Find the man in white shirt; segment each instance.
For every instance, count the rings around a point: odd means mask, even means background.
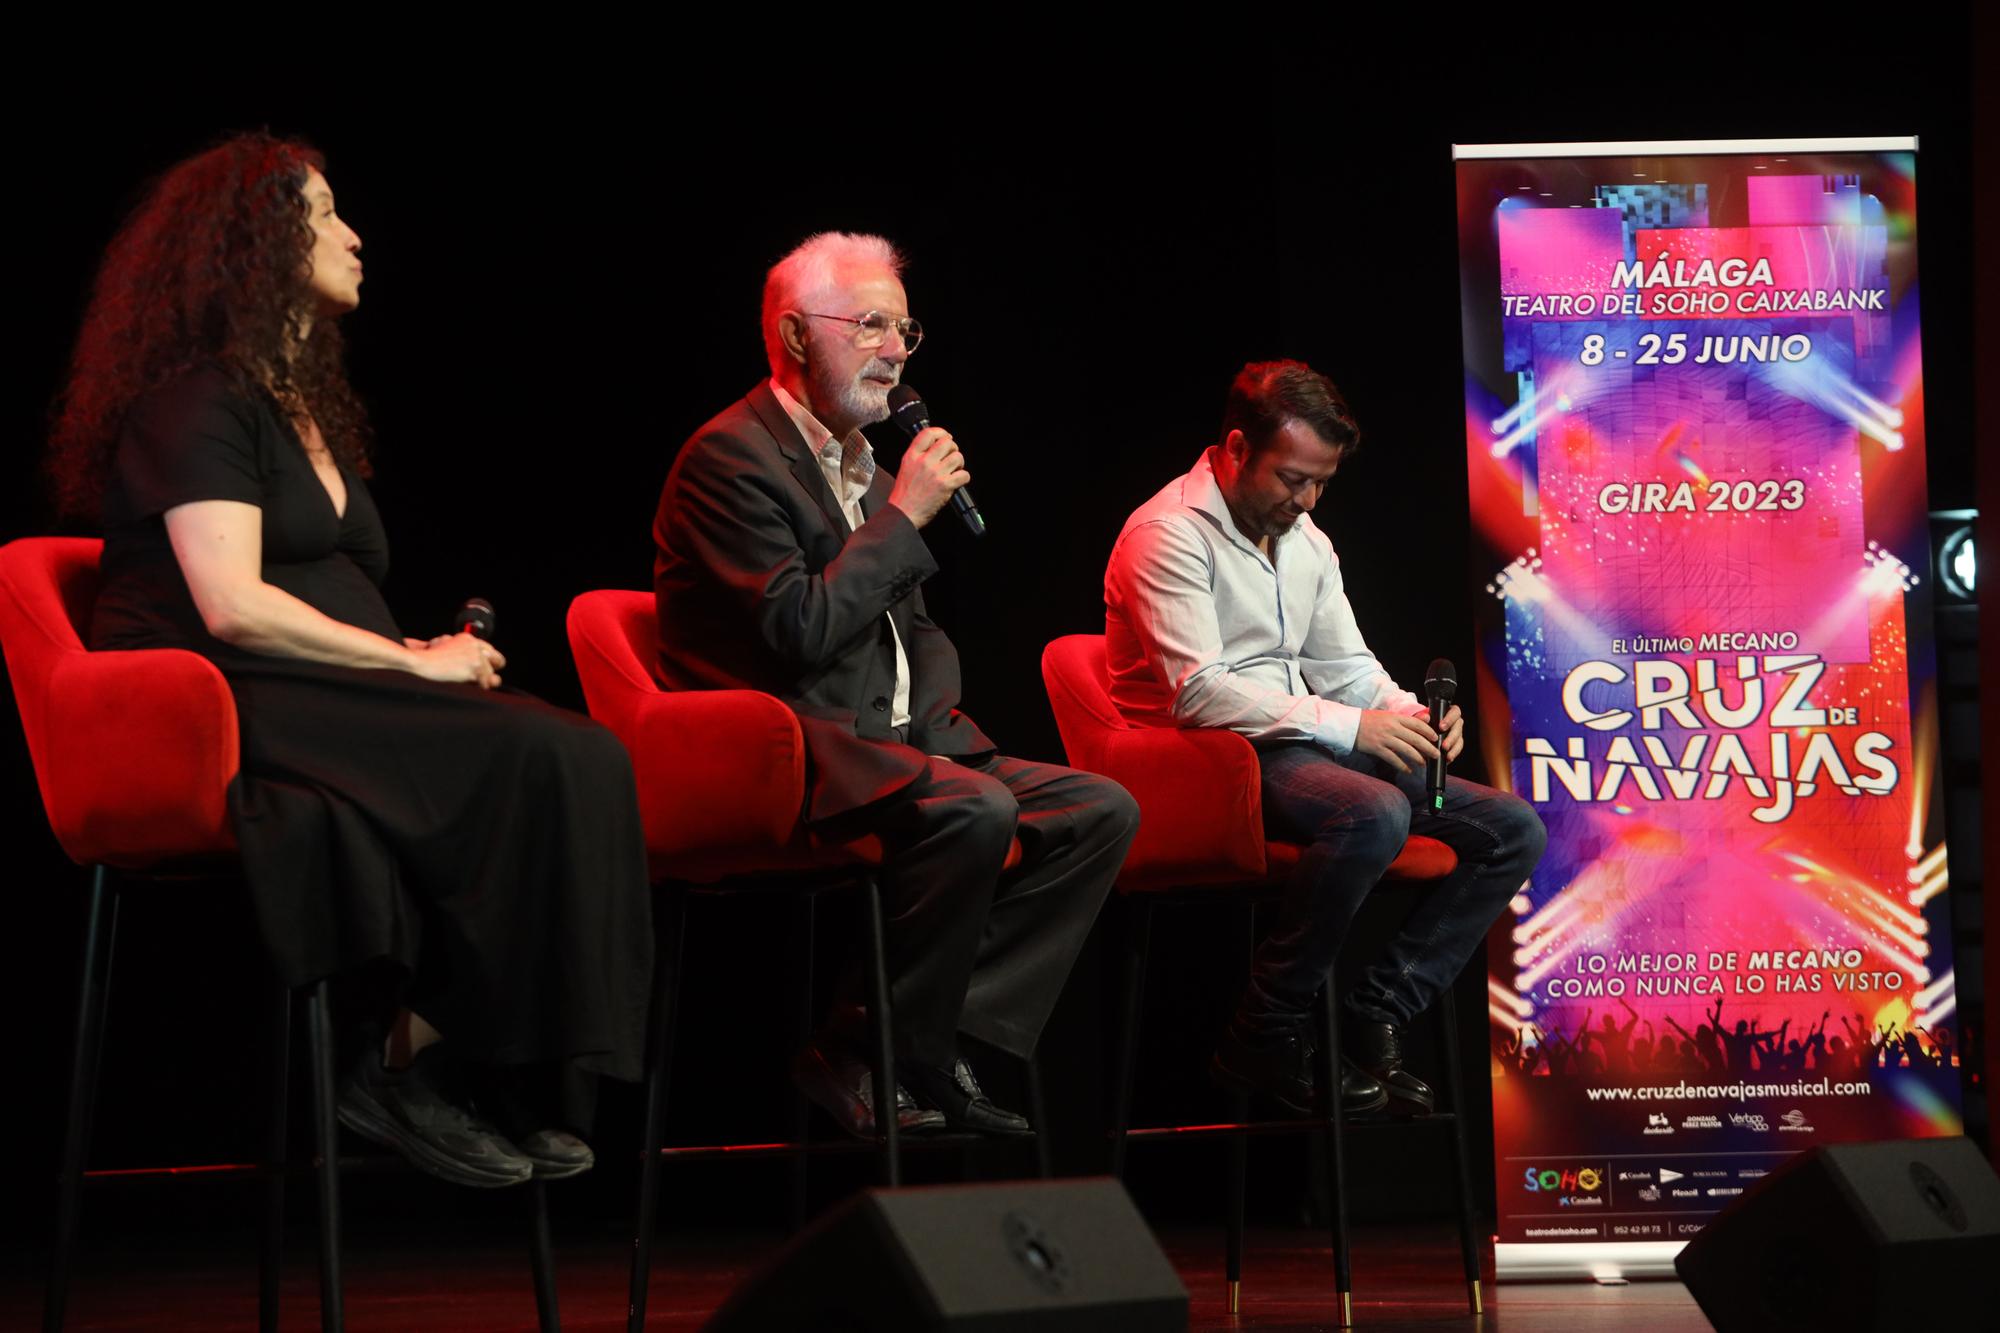
[[[1422,701],[1396,685],[1362,641],[1330,542],[1308,516],[1360,434],[1337,388],[1301,362],[1247,364],[1231,385],[1219,444],[1127,519],[1110,559],[1105,582],[1107,657],[1114,701],[1135,724],[1234,729],[1259,747],[1266,833],[1308,847],[1286,888],[1282,920],[1258,945],[1251,981],[1211,1066],[1230,1085],[1267,1092],[1301,1112],[1314,1109],[1311,1009],[1357,907],[1414,831],[1448,843],[1460,859],[1452,875],[1428,886],[1397,937],[1346,995],[1343,1029],[1354,1066],[1342,1072],[1341,1103],[1351,1111],[1394,1107],[1418,1115],[1434,1109],[1433,1091],[1402,1066],[1401,1030],[1449,986],[1540,857],[1546,833],[1530,806],[1514,796],[1454,777],[1439,811],[1428,809],[1423,767],[1440,751],[1453,760],[1463,747],[1462,720],[1454,705],[1435,734]]]
[[[953,644],[926,615],[919,585],[938,568],[920,534],[969,478],[951,434],[931,427],[912,440],[896,476],[877,469],[862,426],[888,417],[887,396],[924,331],[909,315],[897,252],[881,237],[826,233],[807,239],[768,273],[762,322],[771,377],[698,430],[675,457],[654,528],[661,679],[675,689],[750,688],[777,696],[797,713],[807,753],[806,821],[831,838],[874,834],[885,845],[881,875],[898,1076],[898,1124],[910,1129],[954,1127],[1007,1136],[1032,1132],[1026,1120],[987,1099],[959,1047],[961,1033],[1016,1056],[1029,1056],[1137,831],[1137,809],[1122,787],[1097,775],[1006,757],[958,707],[961,671]],[[794,1079],[851,1133],[874,1133],[874,1109],[853,1006],[837,1006],[834,1019],[794,1062]],[[1023,853],[1014,869],[1003,864],[1016,837]]]

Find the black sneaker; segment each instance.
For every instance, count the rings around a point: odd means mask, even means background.
[[[437,1065],[436,1047],[425,1047],[405,1070],[389,1071],[382,1064],[379,1049],[367,1048],[338,1095],[337,1112],[340,1122],[363,1137],[394,1150],[427,1173],[456,1184],[490,1189],[524,1183],[535,1173],[533,1163],[492,1124],[446,1098],[432,1078]]]
[[[594,1151],[578,1135],[550,1124],[548,1114],[536,1111],[527,1097],[522,1094],[512,1071],[494,1070],[486,1081],[489,1085],[470,1098],[471,1109],[489,1119],[531,1164],[534,1177],[546,1181],[566,1179],[582,1174],[594,1167]]]
[[[1252,1029],[1239,1018],[1228,1026],[1211,1059],[1210,1077],[1231,1089],[1265,1094],[1302,1116],[1321,1114],[1315,1081],[1316,1047],[1309,1020]],[[1343,1115],[1352,1116],[1378,1111],[1388,1103],[1388,1093],[1378,1081],[1343,1059],[1340,1092]]]
[[[577,1135],[559,1128],[550,1127],[530,1132],[512,1140],[520,1152],[530,1160],[534,1177],[545,1180],[561,1180],[579,1175],[594,1167],[594,1150]]]

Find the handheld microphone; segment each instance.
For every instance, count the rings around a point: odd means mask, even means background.
[[[1426,772],[1430,805],[1433,810],[1441,810],[1444,796],[1446,762],[1443,751],[1444,716],[1454,696],[1457,685],[1455,667],[1448,659],[1433,659],[1426,672],[1425,691],[1430,710],[1429,722],[1438,739],[1438,756],[1427,762]]]
[[[452,624],[452,633],[469,632],[482,640],[491,642],[494,636],[496,621],[495,611],[490,603],[480,598],[469,598],[461,606],[454,617]]]
[[[931,425],[927,408],[916,391],[908,383],[899,383],[890,390],[888,400],[891,410],[891,421],[910,439]],[[952,493],[951,505],[974,537],[985,536],[986,523],[968,487],[962,486]]]

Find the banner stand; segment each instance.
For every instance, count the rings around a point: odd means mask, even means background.
[[[1670,1276],[1673,1254],[1711,1217],[1795,1153],[1824,1142],[1961,1134],[1959,1055],[1933,658],[1913,138],[1872,138],[1456,146],[1467,456],[1479,625],[1478,737],[1491,779],[1533,803],[1550,831],[1548,853],[1489,940],[1488,975],[1498,1209],[1497,1270],[1501,1278]]]

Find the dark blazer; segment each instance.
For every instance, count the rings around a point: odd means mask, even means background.
[[[918,584],[938,568],[916,527],[887,501],[892,474],[879,468],[861,504],[865,522],[851,530],[812,453],[766,381],[698,430],[676,457],[663,490],[655,524],[660,679],[670,689],[742,688],[771,693],[798,713],[808,755],[807,819],[824,821],[892,795],[923,772],[926,755],[963,756],[991,752],[996,746],[957,707],[961,686],[958,656],[946,635],[926,617]],[[893,619],[910,663],[909,743],[898,743],[891,726],[895,647],[884,613]]]

